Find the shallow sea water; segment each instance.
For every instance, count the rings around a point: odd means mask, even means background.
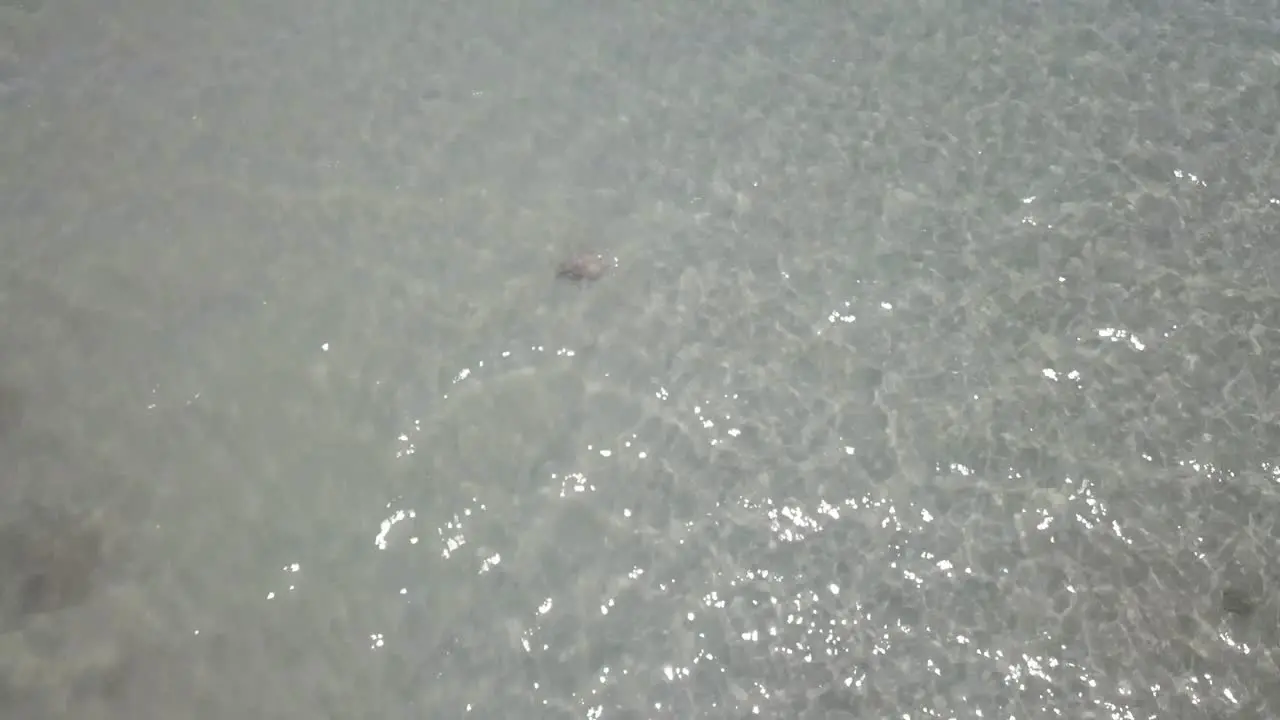
[[[614,5],[567,2],[219,4],[0,2],[0,536],[0,701],[25,718],[865,718],[1267,718],[1280,701],[1276,648],[1277,334],[1280,330],[1280,202],[1276,158],[1280,61],[1276,3],[996,3],[960,11],[947,3]],[[594,284],[557,281],[557,264],[580,252],[602,252],[618,265]]]

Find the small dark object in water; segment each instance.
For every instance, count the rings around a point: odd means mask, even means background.
[[[7,386],[0,384],[0,441],[22,425],[23,398],[18,392]]]
[[[595,253],[584,253],[572,257],[564,261],[558,266],[556,276],[560,278],[576,281],[591,281],[598,280],[608,271],[610,264],[603,255]]]
[[[1222,608],[1227,612],[1239,616],[1247,616],[1252,614],[1256,607],[1256,602],[1243,590],[1236,588],[1227,588],[1222,593]]]
[[[0,609],[11,620],[16,612],[18,616],[48,613],[83,603],[90,593],[96,569],[101,564],[103,537],[101,528],[86,518],[41,507],[33,507],[26,517],[6,522],[0,526]]]

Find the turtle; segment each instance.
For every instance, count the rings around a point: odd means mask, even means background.
[[[604,276],[613,265],[602,253],[586,252],[571,256],[563,261],[557,266],[556,277],[573,281],[595,281]]]

